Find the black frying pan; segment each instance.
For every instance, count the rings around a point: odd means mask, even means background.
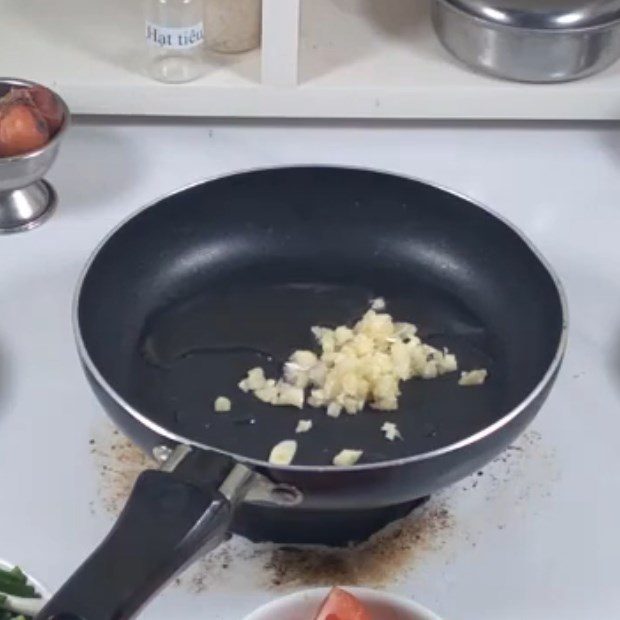
[[[105,240],[87,266],[77,296],[75,323],[79,350],[88,378],[105,409],[126,434],[165,463],[164,470],[144,473],[112,533],[38,616],[99,620],[131,617],[149,597],[194,555],[221,542],[235,511],[265,520],[287,518],[319,531],[330,515],[357,513],[410,502],[466,476],[490,460],[521,432],[542,405],[558,370],[565,345],[565,305],[560,286],[544,260],[514,228],[477,204],[425,183],[376,172],[341,168],[299,167],[248,172],[200,184],[164,198],[126,221]],[[406,383],[398,413],[366,412],[332,420],[321,411],[272,408],[239,391],[236,385],[250,367],[260,365],[275,376],[292,349],[313,347],[309,326],[353,323],[376,295],[386,298],[389,310],[397,319],[415,322],[425,340],[454,350],[462,368],[487,367],[490,377],[482,387],[459,388],[456,375]],[[297,438],[300,446],[293,466],[275,468],[266,462],[271,446],[285,438]],[[362,461],[350,469],[333,468],[331,458],[342,448],[364,449]],[[378,428],[387,420],[396,422],[405,440],[388,443]],[[221,393],[231,397],[234,409],[228,414],[214,414],[212,403]],[[300,417],[313,419],[312,431],[296,437],[293,430]]]

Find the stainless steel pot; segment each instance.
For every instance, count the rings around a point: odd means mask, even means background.
[[[432,17],[437,36],[449,52],[471,67],[494,76],[517,81],[546,83],[573,80],[601,71],[620,58],[620,0],[433,0]]]

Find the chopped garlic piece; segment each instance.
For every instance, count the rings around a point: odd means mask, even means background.
[[[384,432],[386,440],[393,441],[397,438],[402,440],[402,436],[395,423],[385,422],[382,426],[380,430]]]
[[[297,442],[294,440],[284,440],[274,446],[270,452],[269,461],[270,463],[278,465],[289,465],[292,461],[295,455],[297,448]]]
[[[317,341],[318,342],[320,342],[322,338],[325,331],[330,331],[326,329],[326,328],[318,326],[312,326],[310,330],[313,335]]]
[[[264,387],[266,382],[265,374],[263,369],[259,367],[252,369],[248,371],[247,377],[239,383],[239,388],[246,392],[255,391]]]
[[[335,338],[333,330],[327,328],[321,327],[312,327],[311,331],[321,346],[324,352],[329,352],[334,350],[335,346]]]
[[[333,328],[314,326],[311,330],[320,347],[320,355],[308,350],[294,351],[284,366],[283,378],[277,381],[265,378],[262,368],[253,368],[239,385],[245,391],[252,392],[261,400],[276,406],[292,406],[303,408],[305,403],[312,407],[326,409],[327,415],[337,417],[344,411],[354,416],[367,405],[378,411],[393,411],[399,408],[400,383],[414,378],[433,379],[447,373],[457,371],[457,357],[446,349],[442,351],[423,342],[417,335],[416,325],[404,322],[394,322],[390,314],[378,311],[386,306],[380,298],[373,301],[372,306],[353,327],[343,325]]]
[[[290,358],[290,362],[298,365],[301,369],[306,370],[310,370],[318,362],[318,358],[314,352],[305,350],[297,350],[292,354]]]
[[[332,463],[336,466],[344,467],[351,466],[357,463],[364,451],[359,450],[343,449],[335,456]]]
[[[477,369],[472,371],[462,372],[458,384],[462,386],[475,386],[483,384],[485,381],[488,373],[486,369]]]
[[[309,372],[292,363],[288,362],[284,366],[284,378],[286,382],[293,386],[304,389],[310,384]]]
[[[431,360],[432,361],[428,361],[426,365],[422,371],[421,376],[424,379],[435,379],[439,374],[439,370],[436,362]]]
[[[306,420],[302,419],[301,421],[300,419],[295,430],[296,433],[303,433],[308,431],[312,428],[313,424],[311,420]]]
[[[346,412],[350,415],[354,415],[363,409],[364,405],[364,401],[361,399],[357,399],[349,397],[350,398],[345,397],[343,400],[343,405]]]
[[[370,304],[370,308],[375,311],[381,311],[385,309],[386,307],[386,303],[384,299],[380,297],[373,299]]]
[[[231,401],[228,397],[220,396],[215,399],[214,406],[214,410],[217,412],[230,412],[232,405]]]
[[[339,417],[341,413],[342,409],[341,405],[335,402],[332,402],[328,404],[326,412],[328,416],[335,418]]]
[[[395,322],[394,325],[395,331],[395,335],[400,338],[405,339],[413,339],[417,332],[417,327],[411,323],[403,322]]]
[[[340,326],[335,329],[334,334],[337,346],[341,346],[352,339],[354,334],[352,330],[344,326]]]
[[[287,382],[296,387],[303,389],[307,387],[311,380],[310,373],[318,363],[318,358],[312,351],[299,350],[294,352],[284,366],[284,377]]]
[[[447,349],[443,355],[442,359],[438,360],[437,367],[440,373],[446,373],[453,372],[457,370],[457,363],[456,356],[447,352]]]
[[[278,394],[278,390],[276,386],[275,380],[271,379],[266,380],[262,387],[254,390],[254,396],[263,402],[271,404],[276,404]]]
[[[304,400],[305,397],[303,388],[293,386],[281,381],[276,385],[276,396],[274,404],[281,406],[288,406],[286,405],[294,406],[300,409],[303,408]]]
[[[328,370],[326,364],[323,362],[318,362],[315,366],[308,371],[308,376],[309,382],[315,385],[323,385],[325,382]]]

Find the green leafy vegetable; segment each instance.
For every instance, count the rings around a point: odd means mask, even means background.
[[[7,601],[7,595],[15,596],[25,598],[39,598],[40,596],[32,586],[27,581],[27,577],[18,566],[10,570],[0,568],[0,620],[29,620],[24,616],[13,612],[3,608]]]

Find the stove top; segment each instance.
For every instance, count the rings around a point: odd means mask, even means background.
[[[252,582],[275,593],[297,586],[316,586],[337,583],[383,587],[405,583],[416,571],[417,562],[431,561],[434,555],[448,563],[455,548],[464,542],[464,548],[475,549],[485,536],[484,530],[463,526],[458,517],[459,508],[471,501],[493,504],[510,484],[517,493],[514,509],[526,510],[530,497],[536,502],[551,496],[551,488],[558,475],[554,452],[545,446],[540,432],[530,430],[485,468],[455,486],[429,498],[424,498],[407,505],[394,507],[359,524],[350,522],[348,531],[344,520],[332,522],[313,519],[298,529],[294,527],[288,533],[278,529],[279,523],[273,523],[266,532],[243,523],[237,524],[236,533],[218,549],[199,561],[175,582],[180,591],[203,592],[224,588],[233,592],[246,586],[247,572],[252,573]],[[128,439],[106,422],[101,422],[89,441],[90,451],[97,477],[97,498],[90,503],[92,516],[103,515],[111,519],[118,516],[138,474],[154,464]],[[505,529],[510,519],[507,514],[506,522],[498,521],[492,525],[491,537]],[[295,535],[310,526],[314,529],[301,538]],[[547,472],[536,480],[531,477],[535,472]],[[320,529],[328,530],[327,537]]]
[[[203,177],[260,165],[322,162],[371,166],[420,177],[457,189],[493,207],[524,230],[552,263],[566,286],[570,309],[569,349],[557,384],[533,426],[516,444],[478,473],[439,494],[354,548],[281,547],[268,542],[253,543],[237,535],[192,567],[146,608],[142,617],[153,620],[175,617],[238,620],[264,601],[303,586],[339,583],[382,587],[414,598],[448,618],[459,620],[615,619],[620,603],[615,574],[620,550],[617,523],[620,501],[620,452],[617,447],[620,430],[620,246],[617,242],[620,187],[620,129],[604,125],[561,126],[435,125],[392,124],[371,126],[270,123],[149,122],[144,125],[77,120],[49,177],[61,197],[57,213],[37,231],[0,238],[0,486],[4,499],[0,517],[0,556],[21,564],[53,589],[59,585],[107,533],[137,472],[149,462],[110,428],[84,379],[74,350],[70,313],[73,290],[84,261],[101,237],[125,216],[159,194]]]

